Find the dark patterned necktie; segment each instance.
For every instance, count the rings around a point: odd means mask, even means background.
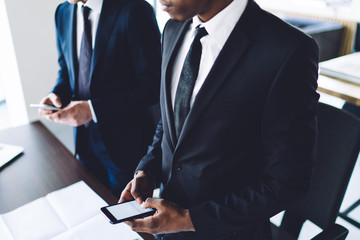
[[[202,37],[208,34],[204,27],[200,28],[198,26],[195,30],[195,37],[191,45],[184,62],[179,81],[176,93],[174,107],[174,117],[176,133],[177,137],[179,137],[184,123],[190,109],[190,102],[193,90],[198,74],[201,56],[202,50],[202,46],[200,40]]]
[[[79,60],[78,83],[78,91],[79,99],[86,100],[90,98],[90,73],[92,54],[92,45],[91,24],[89,18],[89,14],[91,10],[90,8],[82,6],[84,29],[82,36],[81,43]]]

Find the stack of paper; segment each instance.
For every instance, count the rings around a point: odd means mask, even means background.
[[[328,76],[338,78],[342,80],[353,82],[359,84],[360,84],[360,52],[358,52],[333,59],[326,61],[320,63],[320,73]]]
[[[3,240],[94,240],[104,239],[109,240],[115,239],[128,240],[137,240],[142,239],[137,233],[132,231],[128,226],[122,223],[113,225],[109,223],[106,219],[100,212],[100,208],[108,204],[82,181],[63,189],[53,192],[42,198],[36,200],[18,208],[8,213],[0,215],[0,239]]]

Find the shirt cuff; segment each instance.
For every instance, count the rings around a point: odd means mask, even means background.
[[[93,108],[93,106],[91,100],[88,100],[88,104],[89,104],[92,116],[92,120],[96,123],[97,123],[97,120],[95,112]]]

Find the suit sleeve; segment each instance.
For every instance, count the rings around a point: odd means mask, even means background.
[[[316,116],[318,97],[316,90],[318,51],[316,43],[311,38],[303,38],[287,56],[273,81],[267,96],[265,105],[262,114],[262,124],[261,128],[262,146],[264,153],[264,165],[265,170],[263,176],[255,183],[242,188],[236,188],[236,182],[229,183],[234,185],[234,192],[228,195],[215,197],[213,201],[206,201],[189,209],[192,221],[199,239],[212,239],[216,236],[226,235],[249,227],[253,224],[258,224],[265,221],[302,197],[307,193],[310,184],[315,156],[316,136]]]
[[[61,5],[56,9],[55,16],[56,38],[57,44],[58,56],[58,60],[59,68],[57,80],[52,92],[59,96],[61,100],[63,106],[66,106],[70,101],[72,96],[69,79],[68,70],[65,62],[64,55],[61,44],[60,40],[59,31],[60,24],[61,10],[60,12]]]
[[[162,150],[161,146],[163,135],[163,125],[161,117],[160,119],[156,128],[156,129],[151,146],[149,146],[147,153],[141,160],[138,165],[135,171],[142,170],[148,173],[150,173],[153,178],[154,182],[157,187],[160,186],[162,173],[161,174],[162,164]],[[165,24],[161,40],[161,51],[163,54],[165,32],[166,32],[169,21]]]
[[[163,131],[162,120],[160,119],[156,129],[155,136],[154,134],[152,145],[148,148],[148,152],[147,153],[141,160],[138,166],[137,165],[136,171],[138,170],[142,170],[150,174],[153,178],[154,182],[156,186],[159,186],[161,181],[161,173],[162,155],[161,144],[163,135]]]
[[[146,1],[132,1],[131,5],[126,13],[126,20],[125,29],[126,39],[129,49],[129,59],[134,67],[135,79],[128,79],[136,82],[136,87],[130,90],[122,92],[123,93],[104,97],[91,99],[98,122],[100,122],[104,119],[112,118],[113,110],[115,106],[116,112],[123,115],[130,114],[144,108],[146,108],[158,102],[159,92],[161,58],[160,45],[160,34],[155,17],[153,9]]]

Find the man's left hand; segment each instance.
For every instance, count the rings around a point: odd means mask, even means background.
[[[47,119],[58,123],[65,124],[67,125],[76,127],[87,123],[91,121],[92,119],[92,115],[89,104],[87,101],[73,101],[63,109],[46,116]]]
[[[184,231],[195,231],[194,227],[192,223],[188,209],[184,209],[168,201],[161,199],[147,198],[145,202],[141,206],[144,208],[154,208],[157,210],[155,214],[151,216],[142,219],[138,219],[130,221],[124,222],[131,227],[133,231],[140,232],[144,232],[154,234],[174,233]]]

